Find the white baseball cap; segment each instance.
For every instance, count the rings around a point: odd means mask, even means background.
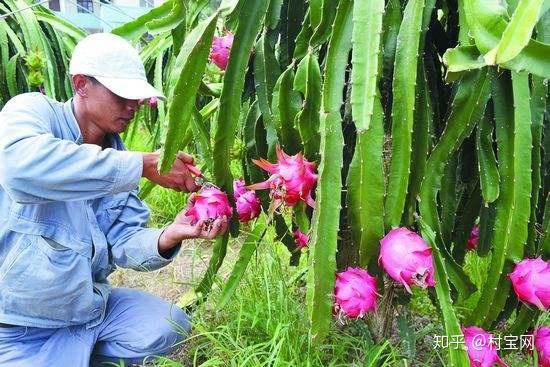
[[[137,50],[122,37],[109,33],[94,33],[82,39],[75,47],[70,61],[69,70],[70,76],[79,74],[93,77],[115,94],[124,98],[136,100],[154,97],[165,99],[165,95],[148,83],[145,72],[145,68]]]

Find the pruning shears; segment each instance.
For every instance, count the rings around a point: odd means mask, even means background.
[[[206,178],[199,168],[194,165],[189,163],[185,163],[185,165],[194,177],[195,183],[198,187],[199,186],[207,188],[215,188],[219,189],[219,187],[212,183],[210,180],[206,179]]]

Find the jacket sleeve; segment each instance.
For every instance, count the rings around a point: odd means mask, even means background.
[[[129,195],[127,200],[120,203],[119,207],[114,207],[110,209],[117,217],[106,234],[107,241],[109,245],[112,259],[117,266],[134,269],[140,271],[146,271],[155,270],[168,264],[175,258],[181,246],[177,246],[170,254],[170,258],[166,258],[160,255],[158,251],[158,241],[163,229],[150,228],[146,228],[149,217],[149,210],[145,204],[138,198],[136,191],[132,191]]]
[[[0,114],[0,184],[12,199],[19,203],[41,203],[53,201],[89,200],[137,188],[142,172],[142,158],[140,153],[107,149],[102,150],[99,146],[91,144],[77,144],[73,141],[60,139],[53,136],[49,120],[53,114],[46,100],[34,97],[28,99],[31,105],[23,109],[20,103],[8,103]]]

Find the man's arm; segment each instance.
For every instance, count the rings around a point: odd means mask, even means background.
[[[184,163],[193,162],[191,157],[181,154],[177,157],[173,168],[169,173],[161,175],[156,171],[159,153],[142,153],[105,149],[93,144],[77,144],[71,141],[57,138],[53,136],[48,125],[47,116],[48,106],[46,101],[36,98],[36,105],[25,109],[15,106],[6,106],[0,115],[2,122],[0,126],[0,183],[14,201],[22,203],[39,203],[53,201],[87,200],[136,189],[141,175],[163,186],[173,188],[181,191],[196,190],[192,177]]]
[[[181,241],[193,238],[213,239],[227,231],[227,218],[219,218],[212,224],[211,228],[207,228],[204,221],[200,221],[194,225],[190,225],[190,219],[180,212],[174,221],[164,229],[145,228],[149,217],[149,211],[145,204],[137,197],[136,192],[131,192],[120,214],[106,234],[107,241],[110,245],[114,263],[121,267],[130,268],[140,271],[154,270],[166,265],[174,258],[180,247]]]

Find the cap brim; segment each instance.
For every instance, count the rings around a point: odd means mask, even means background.
[[[155,97],[164,100],[167,98],[162,93],[147,82],[147,81],[140,79],[110,78],[106,77],[93,76],[97,80],[113,93],[121,97],[134,100],[145,99]]]

